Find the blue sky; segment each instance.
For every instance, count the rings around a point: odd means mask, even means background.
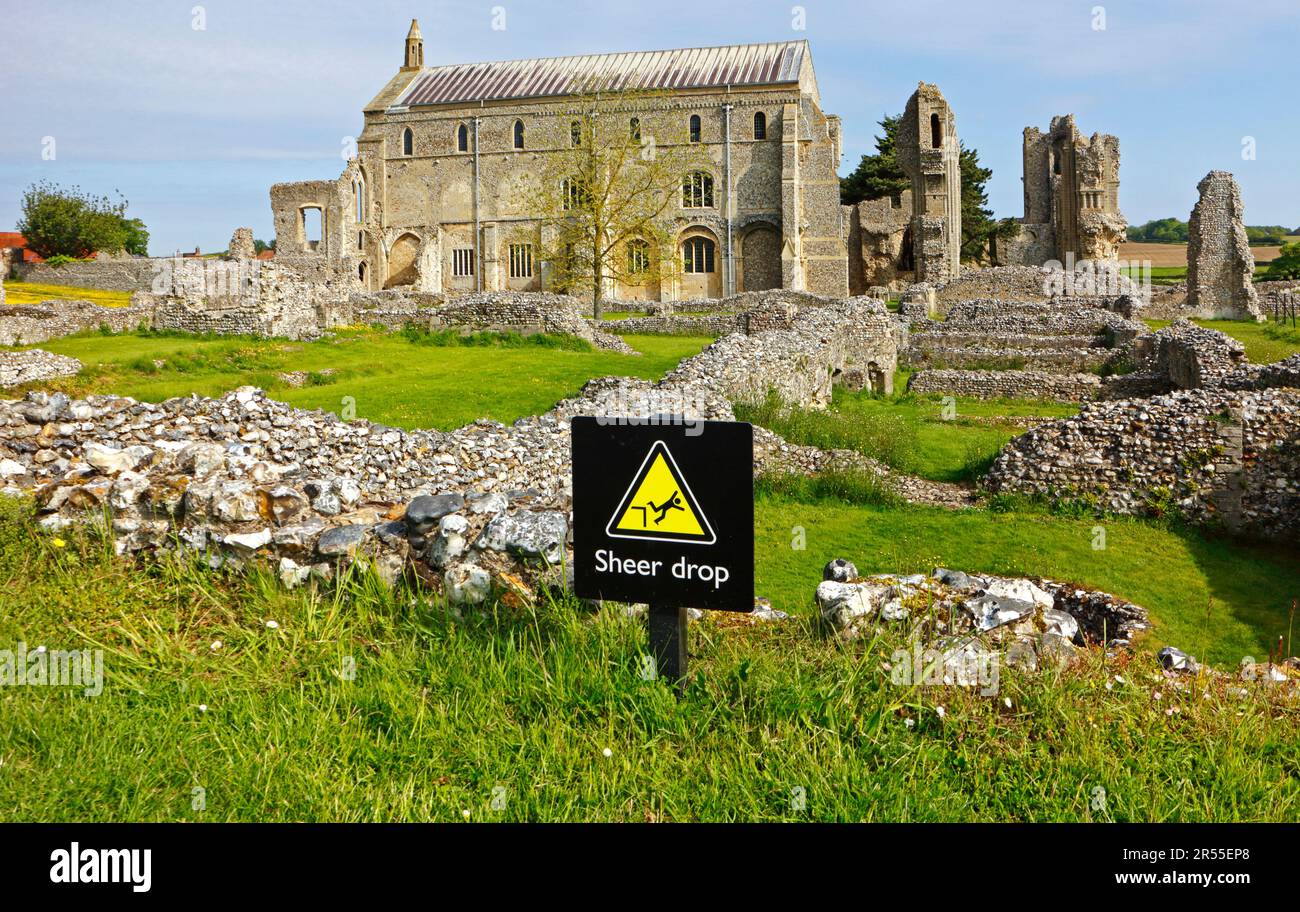
[[[1239,177],[1249,224],[1300,225],[1300,120],[1288,99],[1300,33],[1300,1],[1254,0],[1248,5],[1200,0],[906,0],[707,0],[653,0],[651,13],[625,0],[374,0],[301,2],[225,0],[40,0],[39,4],[2,0],[5,29],[0,34],[0,230],[13,227],[23,188],[41,177],[101,193],[119,189],[152,232],[151,253],[224,248],[234,227],[250,224],[258,237],[272,237],[268,189],[274,182],[335,177],[345,138],[360,131],[362,106],[398,68],[409,19],[421,21],[427,64],[803,38],[810,40],[825,109],[844,118],[844,174],[871,148],[879,117],[899,111],[919,79],[939,84],[956,111],[959,135],[994,171],[989,194],[998,216],[1022,215],[1020,136],[1027,124],[1046,128],[1053,114],[1075,113],[1082,130],[1115,133],[1122,143],[1121,207],[1132,223],[1190,212],[1197,182],[1209,169],[1230,170]],[[1255,159],[1242,157],[1243,138],[1254,137]],[[806,30],[795,30],[794,6],[803,7]],[[46,137],[53,137],[55,157],[45,160]],[[1105,29],[1094,27],[1103,6]]]

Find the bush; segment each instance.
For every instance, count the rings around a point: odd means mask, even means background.
[[[1268,280],[1291,280],[1300,279],[1300,242],[1282,245],[1279,256],[1268,265],[1267,275]]]
[[[65,190],[51,183],[43,181],[30,186],[24,194],[21,205],[22,213],[16,227],[24,236],[30,249],[54,265],[76,258],[85,258],[99,251],[126,251],[137,254],[147,253],[148,233],[140,219],[126,218],[127,201],[120,198],[115,202],[104,196],[92,196],[75,187]]]

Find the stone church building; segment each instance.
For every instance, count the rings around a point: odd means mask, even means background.
[[[542,225],[520,188],[543,171],[543,158],[569,142],[572,111],[565,101],[591,74],[617,78],[617,85],[653,91],[653,110],[627,112],[649,124],[676,117],[691,141],[703,144],[709,164],[700,179],[712,192],[683,192],[670,218],[680,262],[652,287],[610,287],[611,298],[679,300],[779,287],[841,297],[850,293],[846,218],[839,201],[840,118],[823,112],[807,41],[435,66],[426,65],[418,23],[412,22],[401,68],[366,107],[356,153],[338,180],[278,184],[271,189],[278,254],[317,279],[344,282],[369,291],[403,286],[416,291],[452,293],[486,290],[547,290],[547,268],[536,256]]]

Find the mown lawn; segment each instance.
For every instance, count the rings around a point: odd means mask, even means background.
[[[397,427],[450,429],[484,417],[506,422],[548,410],[559,400],[575,394],[589,378],[613,374],[655,379],[713,340],[700,337],[628,336],[625,341],[644,354],[636,356],[607,352],[549,337],[482,338],[448,344],[445,338],[356,329],[337,332],[336,338],[307,343],[228,337],[201,337],[143,332],[114,335],[90,333],[43,343],[38,347],[81,359],[89,370],[54,386],[76,394],[113,393],[151,402],[191,394],[214,397],[241,385],[258,385],[276,398],[304,408],[319,408],[338,413],[350,402],[357,417]],[[294,388],[278,375],[291,371],[308,371],[306,385]]]
[[[131,292],[111,291],[53,284],[31,283],[15,281],[5,281],[4,286],[7,305],[25,304],[36,304],[52,298],[68,298],[88,300],[102,306],[121,307],[128,306]]]
[[[1294,708],[1197,680],[1181,691],[1159,677],[1149,657],[1105,668],[1095,652],[1068,670],[1028,677],[1003,669],[993,696],[894,682],[884,665],[903,644],[895,634],[844,646],[804,617],[756,627],[719,614],[691,624],[692,679],[679,700],[663,682],[644,679],[644,626],[610,605],[596,614],[569,600],[458,616],[415,592],[391,591],[364,572],[347,575],[336,589],[283,591],[269,574],[225,575],[186,561],[123,563],[99,537],[67,532],[60,540],[32,531],[18,505],[0,506],[0,644],[102,649],[105,687],[97,697],[65,687],[0,687],[0,818],[13,821],[622,820],[1073,820],[1293,820],[1300,816],[1300,740]],[[877,516],[840,517],[832,511],[817,528],[853,527],[863,545],[885,542],[869,528]],[[855,556],[871,567],[871,548]]]

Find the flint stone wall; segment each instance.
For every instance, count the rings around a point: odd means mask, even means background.
[[[1086,404],[1077,416],[1041,425],[1010,442],[998,456],[984,482],[990,492],[1040,495],[1056,499],[1089,498],[1101,508],[1119,513],[1142,514],[1173,509],[1195,524],[1219,524],[1236,531],[1293,541],[1300,540],[1300,390],[1278,389],[1249,392],[1204,389],[1181,391],[1148,399]]]
[[[102,257],[94,260],[70,262],[55,267],[47,263],[16,263],[13,270],[26,282],[71,286],[103,290],[132,292],[149,290],[164,258],[112,258]]]
[[[76,375],[82,368],[82,363],[77,359],[52,353],[38,349],[10,352],[0,352],[0,387],[10,387]]]
[[[146,306],[106,307],[79,299],[49,299],[37,305],[25,305],[0,308],[0,345],[22,345],[39,343],[81,332],[105,327],[112,332],[123,332],[149,326],[152,319],[152,310]]]

